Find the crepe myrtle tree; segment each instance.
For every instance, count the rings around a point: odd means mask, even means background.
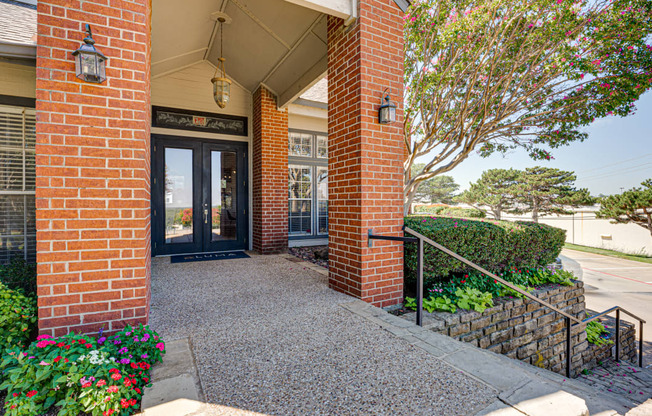
[[[605,218],[612,219],[612,223],[620,223],[624,224],[631,223],[635,224],[647,229],[652,237],[652,179],[648,179],[641,183],[642,188],[634,188],[617,195],[613,195],[602,198],[600,202],[602,208],[595,214],[599,218]]]
[[[451,170],[476,151],[483,156],[523,147],[533,159],[551,159],[550,150],[588,137],[581,129],[596,119],[610,115],[626,116],[634,111],[634,103],[652,84],[652,45],[645,44],[652,30],[652,2],[648,0],[414,0],[405,18],[405,142],[406,150],[404,190],[406,208],[410,206],[419,183]],[[426,155],[429,160],[419,174],[411,175],[411,165]]]

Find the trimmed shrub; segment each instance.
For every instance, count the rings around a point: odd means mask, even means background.
[[[467,208],[455,207],[436,205],[420,205],[415,207],[415,213],[424,213],[440,215],[445,216],[455,217],[472,218],[484,218],[487,216],[484,212],[474,208]]]
[[[19,257],[13,257],[9,263],[0,266],[0,282],[4,283],[9,289],[17,290],[19,289],[29,296],[35,296],[36,292],[36,265],[32,263],[28,263],[23,259]]]
[[[36,301],[33,297],[25,296],[22,292],[7,288],[7,286],[0,282],[0,351],[4,351],[7,348],[16,346],[23,347],[29,343],[30,338],[36,326],[37,318],[37,308]]]
[[[404,219],[406,226],[426,236],[463,257],[492,272],[498,272],[508,267],[533,268],[547,265],[555,261],[561,250],[565,241],[565,230],[546,225],[529,222],[513,222],[490,220],[478,220],[451,218],[412,216]],[[424,278],[433,281],[447,281],[452,273],[468,273],[473,269],[426,243],[424,249]],[[405,255],[406,281],[410,282],[416,280],[417,252],[416,244],[405,244]]]

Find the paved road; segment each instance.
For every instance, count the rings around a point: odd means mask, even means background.
[[[652,264],[638,262],[571,250],[564,249],[561,256],[565,269],[571,270],[585,282],[586,307],[597,311],[602,311],[617,305],[626,309],[647,321],[644,327],[644,366],[652,368]]]

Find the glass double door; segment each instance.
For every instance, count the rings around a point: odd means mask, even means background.
[[[152,170],[152,235],[154,255],[212,252],[242,250],[246,248],[248,231],[247,210],[247,148],[245,143],[220,141],[212,141],[153,135]]]

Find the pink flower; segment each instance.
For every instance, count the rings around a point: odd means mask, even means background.
[[[50,338],[52,338],[52,336],[47,334],[44,334],[40,335],[35,339],[40,340]]]
[[[164,351],[165,347],[164,343],[160,342],[158,343],[157,343],[155,347],[161,351]]]
[[[115,393],[119,391],[119,387],[114,385],[107,387],[107,392],[111,393]]]
[[[102,379],[100,380],[96,383],[96,386],[99,387],[106,385],[106,381]]]
[[[39,364],[39,365],[46,366],[51,365],[51,364],[46,362],[42,360]]]

